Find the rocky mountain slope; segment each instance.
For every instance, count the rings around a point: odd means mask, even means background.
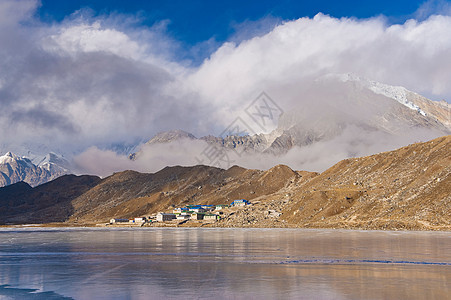
[[[198,138],[192,134],[182,130],[177,129],[158,133],[143,145],[140,150],[129,155],[130,160],[137,160],[142,156],[143,148],[148,147],[153,145],[174,143],[182,140],[195,141],[203,141],[210,145],[220,148],[224,148],[230,150],[235,150],[239,152],[245,152],[258,153],[262,152],[270,145],[268,137],[263,134],[258,134],[251,136],[247,135],[241,136],[230,135],[232,136],[217,137],[212,135],[205,136]]]
[[[360,158],[345,159],[311,180],[261,199],[262,203],[236,214],[229,220],[225,221],[224,226],[232,226],[237,223],[241,226],[278,226],[378,229],[406,229],[451,230],[451,135],[423,143],[414,144],[397,150]],[[271,207],[281,213],[280,218],[269,222],[263,218]]]
[[[235,166],[227,170],[205,166],[183,167],[168,167],[154,174],[144,174],[132,171],[119,172],[102,180],[96,177],[63,177],[44,185],[34,188],[22,183],[0,189],[0,222],[52,222],[65,220],[67,224],[90,224],[107,221],[114,217],[127,218],[146,215],[190,204],[227,204],[236,199],[244,198],[253,202],[251,206],[226,213],[224,219],[210,226],[245,227],[328,227],[339,228],[451,230],[451,153],[451,136],[446,136],[424,143],[417,143],[397,150],[360,158],[346,159],[333,166],[321,174],[295,171],[286,166],[278,165],[266,171],[250,170]],[[37,207],[38,203],[49,203],[44,208]],[[53,199],[51,204],[43,199]]]
[[[29,159],[25,157],[20,157],[10,152],[0,157],[0,187],[22,181],[26,182],[32,186],[36,186],[52,180],[65,174],[69,173],[67,161],[59,157],[55,153],[50,153],[46,156],[35,163],[34,163]]]

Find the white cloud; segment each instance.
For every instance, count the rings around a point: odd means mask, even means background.
[[[304,170],[322,172],[341,160],[346,158],[366,156],[385,151],[393,150],[411,143],[430,138],[430,132],[426,130],[411,129],[403,131],[401,135],[394,136],[378,131],[363,131],[360,127],[352,125],[345,128],[342,132],[332,139],[326,139],[303,147],[295,146],[286,153],[276,156],[269,154],[258,154],[246,152],[239,154],[229,149],[225,150],[223,159],[209,161],[207,156],[201,154],[212,149],[206,142],[200,140],[182,139],[168,143],[144,145],[135,161],[129,160],[127,156],[117,154],[108,150],[103,150],[93,147],[75,157],[74,161],[80,173],[96,174],[102,176],[107,176],[115,172],[127,170],[135,170],[141,172],[154,173],[168,166],[192,166],[200,163],[203,164],[227,169],[235,164],[250,169],[266,170],[278,164],[285,164],[296,170]]]
[[[198,140],[181,139],[171,143],[162,144],[144,145],[141,150],[139,157],[136,161],[132,161],[126,156],[117,154],[108,150],[101,150],[95,147],[91,147],[74,158],[74,162],[80,173],[99,174],[97,175],[106,176],[116,172],[127,170],[134,170],[144,172],[155,172],[162,169],[167,166],[173,166],[177,165],[188,166],[192,166],[198,163],[196,159],[207,146],[206,142]]]
[[[171,56],[168,50],[173,44],[171,39],[161,34],[164,26],[160,23],[151,28],[133,27],[129,17],[116,15],[93,18],[82,13],[76,14],[61,23],[49,25],[41,23],[33,18],[38,1],[3,1],[0,6],[0,15],[5,16],[0,22],[0,43],[2,47],[0,54],[0,98],[2,109],[0,113],[0,134],[6,140],[14,140],[15,143],[35,141],[35,148],[41,148],[39,143],[50,143],[50,148],[65,148],[67,154],[76,153],[92,145],[103,146],[113,143],[134,140],[138,137],[151,136],[155,131],[171,129],[175,126],[193,130],[197,124],[195,113],[189,114],[184,113],[189,109],[197,110],[194,96],[177,95],[169,86],[176,86],[180,76],[186,69],[179,64],[168,60]]]
[[[90,147],[82,153],[76,156],[73,161],[76,167],[81,173],[85,174],[89,174],[102,176],[106,176],[118,171],[122,171],[132,169],[134,169],[133,162],[129,160],[126,156],[122,156],[117,154],[112,151],[105,150],[101,150],[96,147]]]
[[[101,28],[100,22],[97,21],[92,24],[84,24],[63,28],[58,35],[52,35],[51,38],[56,44],[55,50],[61,50],[66,51],[72,54],[77,54],[81,52],[108,52],[125,58],[134,59],[139,59],[143,56],[138,43],[132,40],[124,33],[114,29],[105,29]]]
[[[400,25],[387,25],[383,18],[375,18],[366,20],[350,19],[339,19],[319,14],[312,19],[304,18],[282,24],[266,35],[245,41],[239,44],[227,43],[220,48],[189,78],[189,82],[205,97],[223,103],[235,98],[237,102],[245,100],[263,89],[267,90],[279,86],[297,82],[303,82],[326,73],[353,73],[389,84],[405,86],[410,89],[437,98],[451,99],[451,87],[448,83],[451,66],[451,16],[433,16],[421,22],[410,20]],[[297,91],[292,91],[293,97]]]

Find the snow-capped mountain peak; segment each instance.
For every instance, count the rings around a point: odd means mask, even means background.
[[[28,159],[24,157],[21,157],[16,155],[11,152],[7,152],[5,155],[1,156],[0,157],[0,164],[10,164],[16,162],[20,163],[29,167],[34,164]]]
[[[11,152],[7,152],[6,154],[0,157],[0,187],[22,181],[28,182],[31,186],[35,186],[47,182],[65,174],[69,173],[68,167],[68,162],[63,159],[58,157],[56,154],[52,153],[41,159],[40,163],[35,164],[29,159],[25,157],[21,157],[16,155]]]
[[[427,115],[419,106],[408,100],[407,93],[414,93],[401,86],[394,86],[382,83],[365,78],[349,73],[345,74],[330,75],[337,78],[343,82],[358,82],[373,92],[395,100],[405,106],[413,110],[415,110],[422,115],[425,116]]]
[[[12,160],[18,159],[18,157],[12,153],[11,152],[7,152],[5,155],[1,156],[0,157],[0,164],[8,163],[14,161]]]
[[[36,165],[49,171],[53,170],[57,170],[61,172],[68,173],[70,168],[70,165],[68,161],[63,157],[56,154],[52,152],[49,153],[43,157],[39,158],[35,158],[33,161]]]

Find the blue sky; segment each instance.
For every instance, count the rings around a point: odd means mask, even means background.
[[[257,1],[241,1],[237,0],[223,1],[214,1],[196,0],[192,1],[178,0],[167,1],[163,0],[141,1],[131,0],[127,1],[115,0],[98,1],[86,0],[63,1],[59,0],[42,0],[42,5],[38,12],[41,19],[46,22],[61,21],[79,9],[90,9],[93,15],[109,15],[113,13],[136,15],[140,16],[143,25],[150,26],[162,21],[169,21],[166,29],[168,34],[178,41],[186,45],[192,46],[211,39],[219,43],[233,38],[239,30],[245,27],[250,28],[255,31],[270,31],[272,26],[284,20],[293,20],[302,17],[312,17],[321,12],[337,18],[343,17],[368,18],[384,15],[389,23],[401,23],[410,18],[418,18],[418,10],[427,1],[401,0],[357,1],[345,0],[337,1],[333,0],[301,1],[282,0],[276,1],[263,0]],[[431,9],[444,1],[429,1]],[[258,22],[265,19],[267,22]]]

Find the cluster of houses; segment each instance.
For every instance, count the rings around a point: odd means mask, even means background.
[[[230,205],[225,204],[215,205],[189,205],[185,207],[177,208],[173,209],[172,213],[168,213],[160,212],[155,216],[147,217],[140,217],[132,219],[121,219],[115,218],[110,220],[110,224],[125,224],[142,225],[146,223],[156,222],[162,222],[178,220],[182,221],[187,220],[196,220],[215,221],[220,219],[222,214],[221,210],[230,207],[237,207],[249,205],[250,201],[243,199],[233,201]]]

